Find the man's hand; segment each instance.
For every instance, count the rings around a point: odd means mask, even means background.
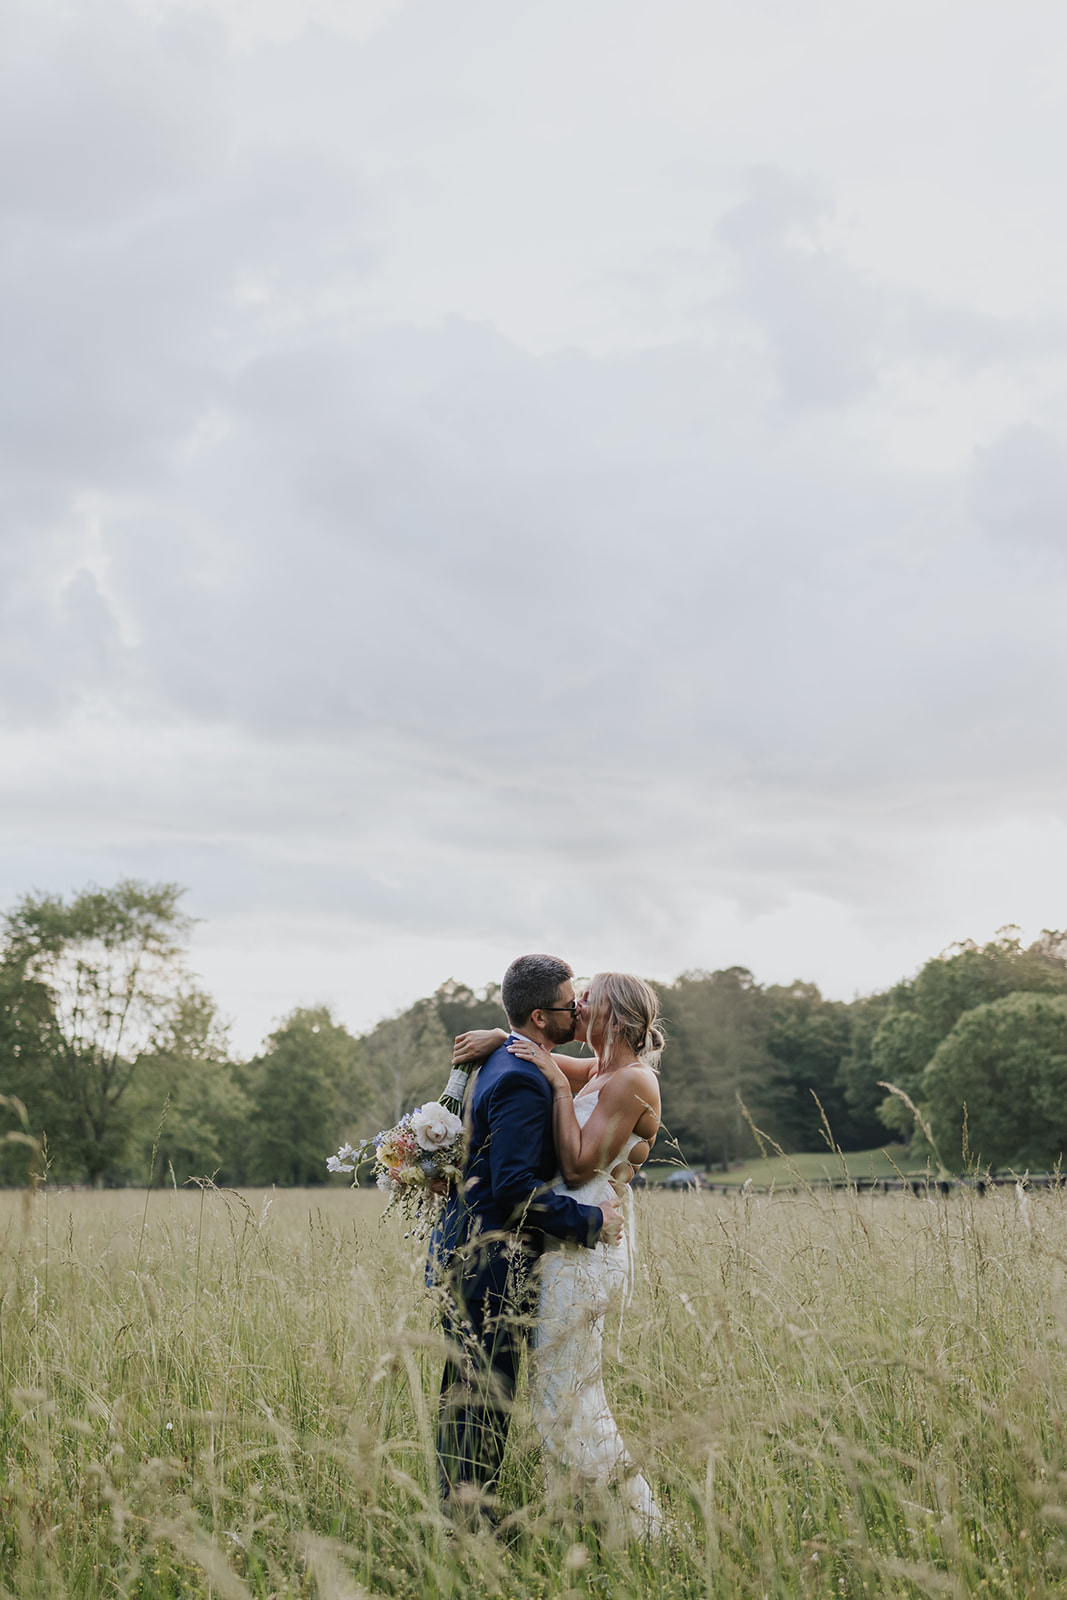
[[[623,1220],[619,1212],[619,1206],[617,1198],[613,1195],[599,1204],[604,1218],[597,1242],[616,1246],[621,1241],[623,1226]]]
[[[496,1028],[488,1030],[470,1030],[456,1037],[452,1059],[453,1065],[463,1064],[469,1061],[484,1061],[509,1037],[503,1029]]]

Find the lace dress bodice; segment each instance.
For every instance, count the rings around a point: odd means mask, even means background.
[[[570,1188],[560,1176],[552,1185],[553,1191],[566,1193],[583,1204],[598,1205],[613,1192],[609,1175],[610,1171],[629,1156],[636,1145],[642,1142],[640,1134],[631,1133],[603,1171],[597,1173],[583,1184]],[[575,1118],[583,1129],[592,1115],[598,1100],[601,1086],[597,1086],[593,1091],[580,1093],[574,1100]]]

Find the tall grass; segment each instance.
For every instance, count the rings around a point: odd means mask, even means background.
[[[520,1404],[501,1486],[506,1521],[500,1537],[448,1535],[435,1510],[432,1412],[442,1353],[421,1284],[421,1253],[391,1222],[378,1223],[379,1196],[341,1191],[225,1194],[208,1189],[140,1197],[133,1193],[0,1196],[0,1585],[15,1596],[425,1596],[692,1596],[1067,1595],[1067,1201],[1059,1194],[919,1197],[639,1195],[640,1278],[607,1379],[620,1427],[671,1517],[670,1539],[650,1548],[613,1546],[569,1512],[545,1511],[534,1432]]]

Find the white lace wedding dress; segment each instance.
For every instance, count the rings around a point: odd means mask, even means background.
[[[533,1411],[543,1442],[548,1491],[581,1491],[582,1485],[611,1490],[631,1537],[650,1538],[662,1532],[663,1520],[646,1479],[637,1472],[617,1428],[604,1391],[602,1360],[605,1318],[615,1296],[626,1293],[631,1283],[634,1245],[632,1195],[627,1191],[624,1200],[625,1231],[619,1246],[549,1248],[542,1257],[539,1319],[535,1337],[532,1382]],[[609,1176],[602,1174],[572,1189],[559,1180],[552,1186],[589,1205],[598,1205],[612,1192]],[[578,1096],[573,1104],[579,1125],[584,1127],[597,1103],[598,1090]],[[632,1134],[610,1165],[614,1168],[641,1140]]]

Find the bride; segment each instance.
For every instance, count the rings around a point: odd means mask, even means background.
[[[660,1097],[656,1068],[664,1040],[658,1024],[659,1002],[654,990],[639,978],[619,973],[598,973],[578,1002],[575,1035],[595,1051],[592,1060],[553,1055],[520,1034],[476,1030],[456,1039],[456,1060],[478,1059],[507,1039],[507,1049],[537,1066],[554,1089],[553,1124],[561,1175],[552,1186],[587,1204],[596,1205],[614,1188],[627,1200],[627,1222],[621,1242],[592,1249],[548,1248],[542,1258],[540,1302],[531,1385],[532,1406],[544,1446],[548,1490],[574,1485],[613,1490],[631,1536],[647,1538],[661,1533],[664,1521],[647,1482],[636,1470],[618,1430],[604,1391],[602,1358],[605,1318],[615,1294],[626,1290],[633,1268],[633,1220],[629,1181],[648,1154],[659,1127]]]

